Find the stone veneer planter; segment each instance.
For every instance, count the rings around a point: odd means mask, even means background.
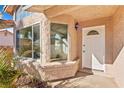
[[[49,63],[42,65],[38,64],[40,63],[34,62],[19,62],[18,68],[22,70],[26,73],[34,77],[44,81],[49,81],[54,80],[67,78],[75,76],[76,72],[78,71],[79,61],[80,60],[75,60],[77,61],[63,62],[55,62]]]

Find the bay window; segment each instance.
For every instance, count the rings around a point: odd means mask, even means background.
[[[17,30],[16,35],[16,45],[17,53],[19,57],[26,58],[39,59],[40,57],[40,24],[36,24],[25,28],[23,28],[19,30]]]
[[[51,61],[62,60],[67,60],[68,49],[67,34],[67,28],[68,28],[66,24],[63,24],[51,23]]]

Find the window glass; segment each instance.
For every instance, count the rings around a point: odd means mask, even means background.
[[[25,28],[21,30],[17,31],[17,48],[19,56],[23,57],[27,57],[32,58],[32,27],[29,27]]]
[[[99,32],[95,30],[92,30],[88,32],[87,35],[99,35]]]
[[[40,58],[40,26],[41,25],[37,24],[33,26],[33,46],[34,58],[37,58],[35,59]]]
[[[63,24],[61,24],[51,23],[51,57],[52,61],[57,60],[66,60],[67,58],[68,49],[67,34],[67,25]]]
[[[35,24],[35,25],[28,27],[22,29],[17,31],[16,34],[16,44],[17,54],[20,56],[18,57],[22,57],[25,58],[23,57],[28,58],[39,59],[40,57],[40,24]]]

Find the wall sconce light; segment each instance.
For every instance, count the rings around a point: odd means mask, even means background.
[[[78,31],[80,31],[81,26],[80,26],[78,22],[76,22],[75,25],[75,29]]]

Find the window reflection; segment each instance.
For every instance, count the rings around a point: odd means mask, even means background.
[[[67,42],[67,25],[63,24],[61,24],[51,23],[51,57],[52,61],[57,60],[66,60],[67,58],[68,45]]]
[[[17,53],[20,57],[25,58],[31,58],[36,59],[40,58],[40,25],[39,24],[35,24],[35,25],[28,27],[22,29],[17,31],[16,34],[16,45]]]
[[[33,26],[33,46],[34,58],[40,58],[40,26],[41,25],[37,24]]]
[[[30,57],[31,59],[32,55],[32,27],[28,27],[26,28],[25,28],[21,30],[19,30],[17,34],[18,34],[18,40],[17,38],[18,42],[17,40],[18,44],[17,42],[18,46],[17,48],[19,56],[24,57]]]

